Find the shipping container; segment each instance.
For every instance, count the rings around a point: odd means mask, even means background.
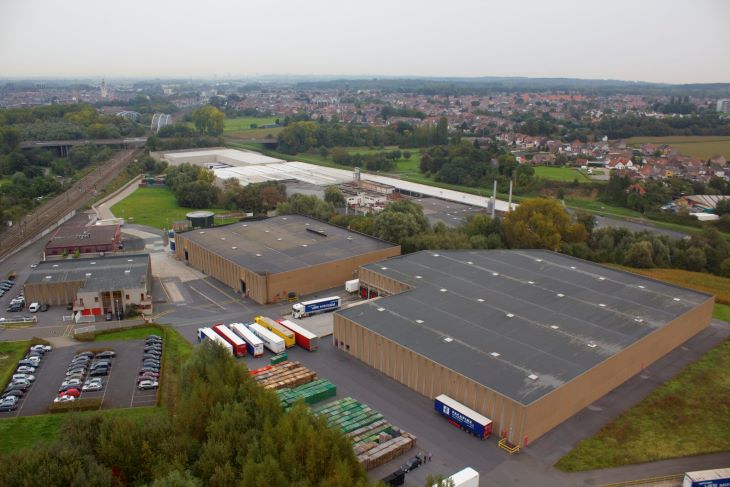
[[[276,321],[294,333],[296,342],[298,345],[310,351],[314,351],[318,349],[318,345],[319,337],[316,335],[290,320],[281,319]]]
[[[232,346],[211,328],[206,327],[204,328],[198,328],[198,337],[199,341],[211,341],[221,346],[225,349],[232,355],[234,355],[234,351]]]
[[[229,325],[232,330],[246,342],[248,353],[255,357],[259,357],[263,355],[264,351],[264,342],[252,332],[242,323],[234,323]]]
[[[250,331],[255,335],[263,342],[264,346],[274,353],[277,354],[285,351],[286,350],[284,339],[276,335],[257,323],[253,323],[248,325]]]
[[[349,280],[345,282],[345,288],[346,292],[350,293],[354,293],[358,291],[359,287],[359,279],[352,279],[354,280]]]
[[[443,480],[453,482],[453,487],[479,487],[479,473],[475,470],[469,467],[468,467]],[[433,487],[438,487],[435,483]]]
[[[297,303],[292,306],[292,311],[293,317],[297,319],[323,312],[327,312],[337,310],[341,305],[341,299],[338,295],[324,298]]]
[[[264,316],[258,316],[254,319],[258,324],[277,335],[283,339],[287,348],[293,347],[296,343],[294,333],[284,326],[272,319]]]
[[[720,468],[711,470],[688,472],[685,475],[683,483],[683,487],[730,487],[730,468]]]
[[[451,424],[471,433],[482,439],[488,438],[492,431],[492,421],[489,419],[446,395],[443,394],[436,397],[434,403],[434,407],[437,412],[447,418]]]
[[[233,347],[234,352],[234,356],[239,357],[245,356],[247,351],[247,346],[245,341],[240,337],[228,328],[220,324],[216,324],[218,325],[212,326],[213,330],[217,333]]]

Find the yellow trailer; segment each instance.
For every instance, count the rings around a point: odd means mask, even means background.
[[[255,317],[256,324],[257,323],[283,339],[285,343],[286,348],[290,348],[294,346],[296,342],[294,333],[284,326],[272,319],[264,316],[259,316]]]

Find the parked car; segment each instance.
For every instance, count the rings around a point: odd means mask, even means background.
[[[52,347],[47,345],[45,345],[37,344],[30,347],[30,350],[38,351],[42,353],[48,352],[52,351]]]
[[[46,312],[48,311],[50,307],[49,305],[44,303],[44,304],[41,305],[40,310],[42,312]]]
[[[109,368],[99,368],[89,372],[89,376],[104,376],[108,375]]]
[[[19,366],[16,370],[16,373],[27,373],[32,374],[36,371],[36,367],[21,365],[23,366]]]
[[[159,373],[159,368],[157,367],[147,366],[143,366],[140,370],[140,372],[152,372]]]
[[[84,382],[80,379],[69,379],[67,380],[66,380],[61,383],[61,387],[70,386],[77,386],[82,384]]]
[[[62,395],[57,397],[56,397],[53,402],[56,403],[62,403],[75,401],[76,397],[67,395]]]
[[[114,358],[117,354],[113,351],[104,351],[96,354],[95,357],[96,359],[105,358]]]
[[[162,340],[162,337],[158,335],[154,334],[151,334],[146,337],[147,340],[151,339]]]
[[[103,384],[99,382],[94,382],[92,383],[88,383],[83,385],[82,390],[83,391],[85,392],[98,391],[102,390],[103,386]]]
[[[94,353],[89,351],[85,351],[77,353],[75,357],[88,356],[86,357],[92,358],[94,355]]]
[[[159,386],[157,381],[149,380],[143,380],[145,381],[141,381],[138,385],[139,390],[142,390],[155,389]]]
[[[79,397],[81,393],[79,389],[77,388],[70,388],[61,393],[60,395],[70,396],[75,397]]]
[[[17,407],[17,403],[12,404],[10,403],[0,403],[0,412],[7,412],[14,411]]]
[[[35,380],[35,376],[30,374],[14,374],[11,379],[12,380],[24,379],[30,381],[28,382],[32,382]]]
[[[401,470],[406,473],[411,471],[419,467],[422,463],[422,461],[420,457],[414,457],[410,459],[407,462],[401,466]]]
[[[36,302],[32,302],[28,309],[30,311],[28,312],[35,313],[39,311],[41,306],[40,303]]]
[[[12,383],[5,387],[4,393],[5,392],[10,392],[8,391],[18,390],[25,391],[31,386],[23,384]]]
[[[13,396],[18,398],[22,397],[26,393],[22,390],[18,389],[17,390],[13,390],[7,391],[3,393],[0,395],[0,399],[7,397]]]
[[[73,304],[72,302],[68,302],[66,306],[66,310],[73,310]]]
[[[142,371],[138,374],[138,378],[143,377],[151,377],[155,378],[159,377],[159,373],[158,372],[148,371]]]
[[[17,365],[21,366],[38,367],[40,363],[40,359],[32,357],[30,358],[26,358],[19,361]]]

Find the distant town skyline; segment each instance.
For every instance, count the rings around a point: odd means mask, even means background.
[[[161,0],[153,2],[131,0],[118,4],[88,0],[5,0],[0,3],[0,77],[106,77],[232,77],[264,75],[470,77],[493,76],[556,77],[678,83],[729,82],[730,2],[719,0],[680,1],[669,4],[658,0],[612,2],[561,0],[490,1],[456,0],[450,3],[420,0],[354,2],[325,0],[264,2],[213,0],[204,2]]]

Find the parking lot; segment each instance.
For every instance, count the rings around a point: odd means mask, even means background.
[[[93,392],[83,392],[80,398],[102,398],[102,409],[151,406],[156,405],[157,390],[138,391],[136,385],[136,377],[142,362],[144,344],[143,340],[96,342],[59,348],[45,354],[40,365],[35,372],[35,381],[23,398],[14,412],[0,412],[0,418],[43,414],[48,412],[48,408],[58,394],[58,390],[64,379],[67,367],[76,353],[86,350],[112,350],[116,352],[116,357],[112,359],[112,366],[108,375],[103,377],[104,386],[102,390]]]

